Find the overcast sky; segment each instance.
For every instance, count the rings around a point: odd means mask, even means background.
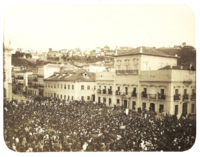
[[[195,17],[191,8],[184,4],[158,5],[140,5],[134,4],[106,5],[108,4],[100,5],[101,4],[93,5],[82,5],[15,5],[9,8],[5,14],[4,35],[6,44],[10,38],[14,50],[18,47],[26,49],[30,49],[47,51],[49,47],[54,50],[75,48],[78,47],[84,50],[88,48],[102,47],[106,45],[110,46],[112,50],[117,46],[129,46],[133,47],[144,46],[156,47],[180,45],[184,42],[195,47]]]

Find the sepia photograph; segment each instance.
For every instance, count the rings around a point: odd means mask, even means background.
[[[21,4],[12,6],[5,12],[3,24],[3,85],[2,89],[3,101],[3,136],[5,144],[10,151],[27,153],[28,152],[183,152],[191,149],[195,143],[196,137],[196,69],[195,15],[192,9],[185,4],[53,4]]]

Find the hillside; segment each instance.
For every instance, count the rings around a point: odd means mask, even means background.
[[[21,58],[12,58],[12,65],[15,66],[20,66],[31,67],[35,67],[36,66],[36,62],[34,60]]]
[[[196,52],[191,52],[190,50],[186,49],[181,49],[165,48],[162,48],[158,49],[169,55],[173,55],[175,56],[176,54],[182,58],[178,59],[178,65],[189,65],[191,62],[194,66],[195,68],[196,66]]]

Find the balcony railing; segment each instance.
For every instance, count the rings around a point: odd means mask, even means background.
[[[156,94],[149,94],[149,99],[156,99]]]
[[[35,78],[35,79],[32,80],[35,82],[37,82],[39,80]]]
[[[16,77],[16,79],[23,79],[23,77]]]
[[[137,75],[138,74],[138,70],[116,70],[116,74],[130,74]]]
[[[38,78],[44,78],[44,75],[38,75]]]
[[[188,100],[189,99],[189,95],[188,94],[184,94],[183,96],[183,100]]]
[[[121,95],[121,92],[117,90],[115,93],[117,95]]]
[[[111,95],[112,95],[112,91],[110,90],[108,90],[108,94]]]
[[[163,94],[158,94],[158,99],[163,100],[165,100],[165,95]]]
[[[18,85],[24,85],[24,83],[20,83],[19,81]]]
[[[103,93],[104,94],[106,94],[106,90],[104,88]]]
[[[174,94],[174,101],[179,100],[181,99],[181,95],[180,94],[176,94],[175,96]]]
[[[192,94],[194,95],[191,95],[191,100],[195,100],[196,98],[196,94]]]
[[[38,87],[44,87],[44,85],[43,84],[39,84]]]
[[[143,98],[147,98],[147,93],[142,93],[141,96]]]
[[[98,94],[101,94],[101,90],[99,88],[97,91]]]
[[[131,96],[133,97],[137,97],[137,93],[133,92],[132,92]]]

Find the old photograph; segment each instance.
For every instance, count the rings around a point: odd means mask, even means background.
[[[50,4],[39,5],[33,4],[21,4],[10,7],[5,14],[3,36],[3,114],[3,120],[4,140],[7,147],[14,152],[134,152],[142,151],[151,152],[179,152],[186,151],[193,147],[196,137],[196,61],[195,28],[195,15],[191,8],[184,4],[71,4],[56,5]]]

